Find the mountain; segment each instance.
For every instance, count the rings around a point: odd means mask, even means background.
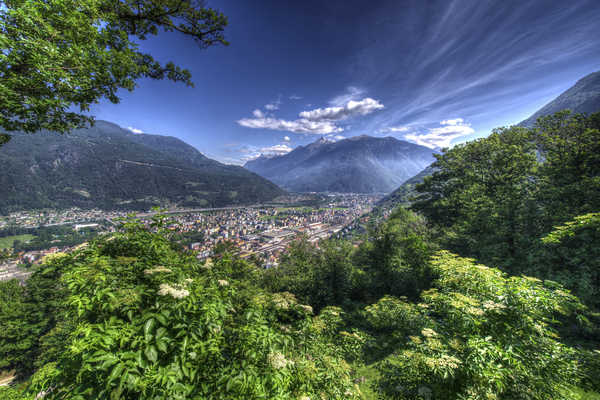
[[[429,148],[390,137],[380,138],[363,135],[334,142],[321,139],[308,145],[298,147],[286,155],[271,157],[262,156],[246,163],[245,167],[289,190],[297,192],[335,192],[358,193],[388,193],[433,162],[433,151]]]
[[[93,127],[76,130],[69,134],[61,135],[51,132],[42,132],[32,135],[15,133],[12,140],[0,148],[0,168],[3,172],[0,176],[0,213],[5,214],[12,211],[45,207],[64,208],[75,206],[83,208],[124,209],[147,209],[155,205],[167,206],[204,207],[257,203],[270,200],[284,193],[280,188],[263,178],[240,167],[221,164],[204,156],[193,147],[174,137],[134,133],[108,122],[98,120]]]
[[[573,86],[546,105],[527,119],[522,122],[518,125],[532,127],[539,117],[549,115],[562,110],[568,109],[576,113],[592,113],[600,111],[600,70],[586,76],[581,79]]]
[[[432,175],[435,171],[433,167],[429,166],[416,175],[407,180],[395,190],[381,199],[377,205],[383,208],[393,208],[399,205],[409,205],[413,196],[414,196],[418,193],[414,190],[416,185],[423,182],[425,177]]]

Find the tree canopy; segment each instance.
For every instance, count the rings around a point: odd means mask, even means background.
[[[600,114],[586,116],[565,111],[541,118],[533,129],[514,127],[497,129],[488,137],[456,146],[439,155],[433,166],[437,171],[416,188],[420,195],[411,208],[422,213],[437,230],[443,246],[460,254],[474,257],[484,262],[504,267],[514,272],[522,272],[529,262],[528,255],[541,236],[550,232],[553,227],[579,215],[599,211],[600,204]]]
[[[191,38],[201,48],[227,43],[223,34],[228,19],[215,9],[205,7],[202,0],[5,0],[0,3],[0,127],[7,131],[22,131],[30,133],[45,129],[62,133],[93,122],[93,116],[86,114],[91,105],[103,99],[119,103],[118,89],[133,91],[139,78],[166,79],[192,85],[190,72],[170,62],[162,64],[151,55],[140,50],[139,42],[162,32],[175,32]],[[6,134],[1,134],[0,146],[11,138]]]

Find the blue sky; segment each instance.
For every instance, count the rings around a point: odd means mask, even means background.
[[[445,146],[486,135],[495,127],[518,123],[587,74],[600,69],[600,0],[553,1],[417,0],[364,1],[338,0],[319,1],[213,0],[207,4],[225,13],[230,20],[225,34],[231,45],[200,50],[190,39],[174,34],[163,34],[142,43],[141,47],[163,61],[171,60],[191,70],[195,89],[167,81],[142,80],[134,92],[121,91],[122,102],[117,105],[103,102],[91,108],[95,116],[138,131],[179,137],[208,156],[223,162],[240,164],[261,153],[280,154],[324,136],[334,139],[359,135],[392,136],[430,146]]]

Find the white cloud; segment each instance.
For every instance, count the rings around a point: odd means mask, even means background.
[[[299,112],[299,118],[295,120],[286,120],[267,116],[259,110],[255,110],[253,113],[254,118],[243,118],[237,121],[238,124],[245,127],[256,129],[266,129],[284,131],[307,134],[329,134],[342,132],[345,129],[335,124],[336,122],[357,116],[363,116],[385,107],[378,101],[371,98],[366,98],[359,101],[350,100],[344,106],[334,107],[320,108],[308,111]]]
[[[360,115],[366,115],[378,110],[385,108],[380,102],[371,98],[365,98],[359,101],[349,100],[345,105],[341,106],[322,108],[315,109],[310,111],[304,111],[299,114],[299,117],[314,121],[337,121]]]
[[[271,146],[259,148],[252,146],[246,146],[240,149],[239,152],[246,155],[240,157],[241,162],[245,162],[259,158],[261,156],[271,157],[284,155],[292,151],[294,149],[285,144],[278,144]]]
[[[346,139],[346,137],[341,135],[328,135],[327,134],[326,139],[332,141],[337,141],[341,140]]]
[[[303,98],[301,96],[293,95],[292,95],[288,97],[290,98],[288,99],[293,100],[299,100]]]
[[[127,129],[136,134],[140,134],[144,133],[144,131],[140,129],[135,128],[130,126],[130,127],[127,128]]]
[[[290,142],[291,140],[289,136],[286,136],[282,139],[286,142]]]
[[[409,127],[405,126],[399,126],[393,127],[395,126],[392,126],[384,128],[378,130],[379,133],[392,133],[407,132],[409,129]]]
[[[363,89],[352,86],[349,86],[344,93],[335,97],[329,101],[329,104],[333,106],[341,106],[347,104],[350,100],[355,100],[361,97],[365,94],[365,90]]]
[[[453,126],[462,125],[464,122],[463,118],[458,118],[454,119],[450,119],[444,120],[439,123],[442,125],[449,125]]]
[[[263,155],[281,155],[286,154],[292,151],[293,149],[287,145],[285,144],[278,144],[280,145],[275,145],[261,148],[260,151]]]
[[[270,103],[265,105],[264,108],[269,111],[274,111],[278,110],[282,102],[281,99],[281,95],[280,95],[277,100],[273,101]]]
[[[312,121],[305,119],[299,119],[291,121],[267,117],[260,118],[244,118],[237,121],[239,125],[250,128],[259,129],[266,129],[282,131],[287,131],[296,133],[317,134],[326,134],[343,131],[343,128],[337,126],[331,122],[327,121]]]
[[[472,134],[475,132],[473,128],[471,128],[470,124],[466,124],[462,118],[458,118],[454,119],[440,121],[440,127],[430,128],[427,133],[411,133],[404,136],[405,139],[413,141],[418,144],[431,148],[439,147],[440,148],[449,147],[452,141],[452,140]]]

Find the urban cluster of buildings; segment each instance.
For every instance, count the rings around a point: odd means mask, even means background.
[[[89,223],[94,221],[113,220],[119,217],[125,217],[128,213],[124,211],[109,211],[96,209],[84,210],[77,208],[69,208],[71,209],[59,210],[50,209],[23,211],[13,213],[6,216],[0,216],[0,229],[10,226],[17,226],[23,228],[34,228],[42,226],[46,226]]]
[[[265,267],[275,266],[279,257],[292,241],[303,235],[311,242],[318,245],[319,240],[330,237],[335,234],[347,234],[357,227],[357,221],[364,220],[380,196],[354,194],[330,195],[327,202],[318,208],[308,207],[234,207],[218,209],[188,210],[174,210],[166,213],[171,216],[170,229],[183,233],[201,232],[202,239],[185,245],[201,259],[212,256],[214,248],[221,243],[226,243],[233,247],[242,258],[254,256],[263,261]],[[61,211],[48,210],[44,211],[15,213],[5,217],[0,217],[0,228],[7,225],[16,225],[24,227],[33,227],[72,224],[74,231],[83,226],[96,225],[93,221],[105,220],[112,223],[104,224],[110,232],[116,228],[116,219],[126,216],[127,212],[70,209]],[[68,251],[69,248],[53,247],[19,254],[13,259],[0,264],[0,280],[15,278],[24,279],[28,273],[19,268],[18,264],[34,264],[47,255],[61,251]],[[142,220],[149,218],[151,213],[139,214]]]
[[[318,208],[300,207],[277,208],[273,207],[257,208],[239,208],[216,211],[183,213],[174,215],[171,229],[183,232],[204,232],[204,240],[190,244],[189,249],[197,253],[198,258],[206,258],[212,255],[214,249],[219,243],[228,242],[236,248],[241,257],[246,258],[253,255],[263,259],[267,267],[277,264],[277,259],[293,240],[303,235],[311,242],[317,244],[319,240],[329,237],[341,231],[352,229],[349,225],[371,210],[374,204],[379,198],[378,196],[350,194],[332,196],[328,203]]]

